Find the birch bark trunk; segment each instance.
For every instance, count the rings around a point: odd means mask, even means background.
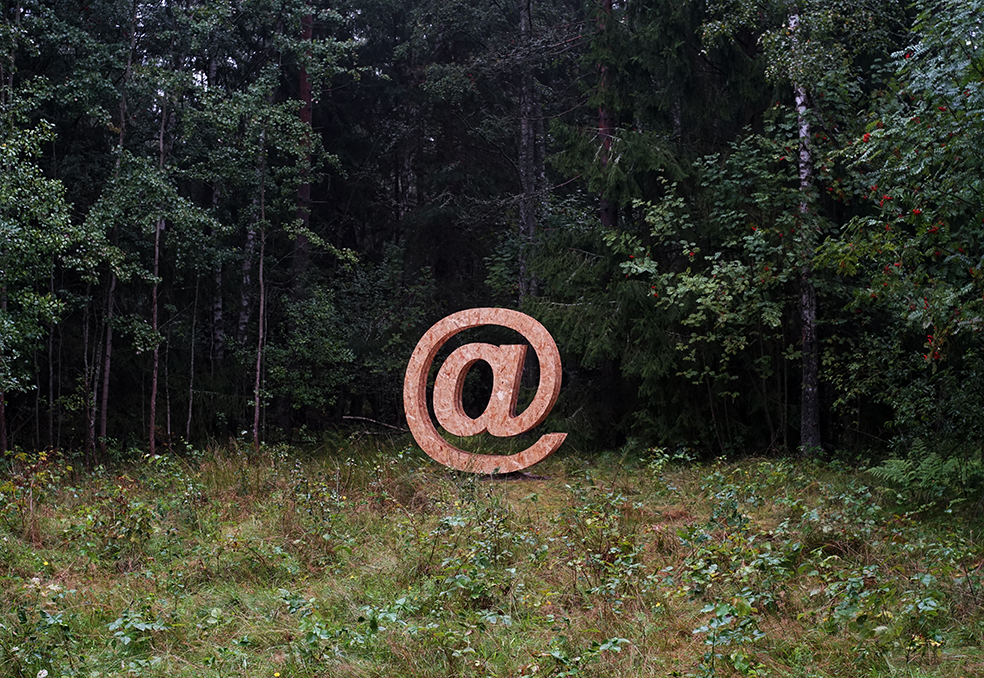
[[[104,459],[107,452],[106,446],[107,434],[108,407],[110,374],[113,349],[113,330],[112,326],[114,311],[115,290],[117,281],[115,274],[111,273],[109,288],[107,296],[106,325],[106,334],[104,350],[101,395],[99,410],[99,444],[100,453]]]
[[[7,80],[4,87],[0,88],[0,103],[7,105],[8,97],[13,94],[16,50],[11,46],[8,59],[10,64],[9,71],[6,75]],[[5,392],[0,389],[0,455],[8,450],[8,438],[7,434]],[[20,24],[21,10],[20,1],[13,7],[13,22],[16,27]],[[7,306],[6,289],[0,287],[0,308],[5,310]],[[4,76],[2,68],[0,68],[0,79]]]
[[[247,230],[243,254],[243,260],[241,268],[241,284],[238,325],[236,339],[239,344],[245,344],[250,316],[251,298],[251,276],[252,258],[255,247],[256,233],[255,224],[250,224]],[[258,198],[254,202],[258,211]]]
[[[797,240],[800,251],[800,307],[802,351],[801,430],[800,453],[808,456],[821,448],[819,388],[819,345],[817,335],[816,291],[812,279],[812,261],[816,244],[811,215],[811,205],[813,189],[813,164],[808,113],[808,92],[798,77],[794,77],[794,89],[797,118],[799,146],[798,150],[799,184],[801,199],[799,207],[800,217]],[[799,15],[790,14],[789,25],[795,51],[798,46]],[[794,53],[794,67],[797,63],[798,55]]]
[[[212,307],[211,311],[212,323],[211,332],[210,365],[213,376],[217,366],[223,362],[225,337],[224,330],[224,306],[222,292],[222,265],[218,264],[213,270],[214,295],[212,301]]]

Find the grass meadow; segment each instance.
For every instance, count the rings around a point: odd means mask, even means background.
[[[0,677],[35,678],[125,676],[184,678],[440,677],[761,676],[810,678],[867,676],[970,677],[984,675],[984,548],[980,503],[948,497],[903,497],[863,471],[838,464],[763,457],[702,463],[656,448],[640,454],[582,454],[567,448],[530,470],[531,477],[509,481],[464,475],[440,466],[400,439],[360,439],[298,449],[230,443],[88,469],[54,452],[8,456],[0,480]]]

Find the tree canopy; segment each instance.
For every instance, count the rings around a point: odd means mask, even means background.
[[[563,352],[566,383],[553,422],[583,444],[687,447],[711,454],[753,451],[906,455],[931,443],[941,455],[979,456],[984,288],[984,187],[982,183],[984,76],[978,1],[927,0],[913,7],[891,0],[774,2],[716,2],[397,0],[190,2],[4,0],[0,18],[0,447],[66,447],[99,455],[247,432],[255,440],[314,436],[356,421],[401,428],[401,375],[417,338],[435,321],[456,309],[493,305],[521,308],[546,324]],[[477,369],[465,394],[470,406],[481,406],[484,373]]]

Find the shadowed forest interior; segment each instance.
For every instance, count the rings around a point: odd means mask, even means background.
[[[805,2],[546,0],[511,2],[408,0],[189,2],[4,0],[0,33],[0,448],[81,450],[90,463],[207,440],[308,441],[351,426],[404,427],[401,378],[413,346],[427,328],[450,312],[487,305],[521,309],[544,323],[559,345],[565,369],[561,399],[547,424],[584,449],[656,443],[701,454],[822,452],[867,459],[910,458],[915,450],[980,466],[981,359],[984,85],[978,3],[812,0]],[[476,368],[465,392],[467,409],[480,413],[490,373]]]

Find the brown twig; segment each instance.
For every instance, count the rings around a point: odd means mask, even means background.
[[[351,420],[364,421],[405,433],[408,432],[408,429],[389,424],[364,417],[358,416],[343,415],[341,419]]]

